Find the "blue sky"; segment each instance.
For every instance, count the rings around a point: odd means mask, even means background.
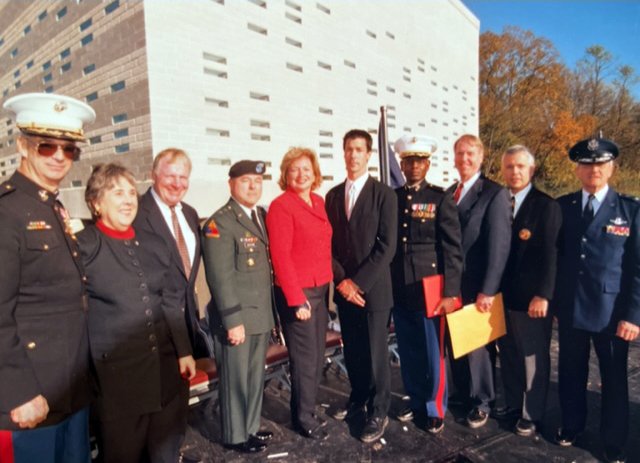
[[[512,25],[532,31],[535,35],[545,37],[553,43],[567,66],[574,68],[576,63],[584,54],[586,48],[596,44],[604,46],[614,57],[618,65],[625,64],[633,67],[636,73],[640,77],[640,0],[614,1],[573,0],[561,1],[541,1],[461,0],[481,20],[481,32],[490,31],[500,34],[505,26]],[[640,84],[636,84],[633,90],[635,97],[640,100]]]

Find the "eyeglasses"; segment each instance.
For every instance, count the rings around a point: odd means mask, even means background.
[[[74,161],[78,159],[81,153],[81,149],[73,144],[59,145],[53,143],[45,142],[40,142],[36,144],[36,148],[39,155],[46,157],[54,156],[58,149],[61,149],[65,157],[69,159]]]

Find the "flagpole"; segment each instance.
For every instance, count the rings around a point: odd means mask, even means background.
[[[378,148],[379,154],[380,176],[381,182],[387,185],[391,184],[389,164],[388,147],[388,136],[387,129],[386,110],[386,106],[380,106],[380,120],[378,134]]]

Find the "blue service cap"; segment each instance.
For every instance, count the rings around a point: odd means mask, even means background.
[[[616,144],[612,141],[601,138],[591,138],[576,143],[569,151],[569,156],[571,160],[578,163],[589,164],[602,163],[611,161],[617,158],[619,154],[619,150]]]

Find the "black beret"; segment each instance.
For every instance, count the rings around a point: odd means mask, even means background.
[[[242,160],[237,162],[232,165],[229,171],[229,178],[236,178],[247,174],[262,175],[265,173],[266,168],[265,163],[261,161]]]
[[[569,151],[569,156],[572,161],[587,164],[601,163],[611,161],[617,158],[619,154],[618,146],[614,142],[600,138],[591,138],[576,143]]]

